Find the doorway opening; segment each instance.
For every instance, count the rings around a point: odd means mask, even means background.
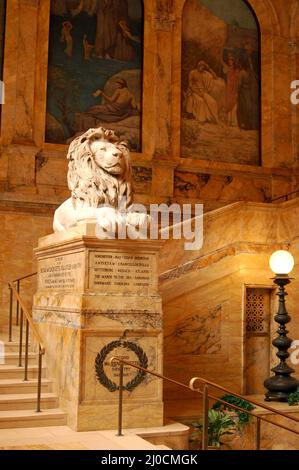
[[[265,379],[269,377],[270,373],[271,357],[271,312],[273,288],[246,287],[245,312],[245,339],[244,372],[244,391],[246,395],[260,394],[264,394],[265,390],[263,383]]]

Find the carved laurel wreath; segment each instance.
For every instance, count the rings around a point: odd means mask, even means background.
[[[145,352],[142,349],[142,348],[135,343],[127,341],[120,340],[116,340],[111,342],[102,348],[102,349],[98,354],[95,360],[95,369],[97,378],[102,385],[110,391],[113,392],[119,390],[119,385],[118,385],[110,379],[107,376],[104,370],[104,362],[108,354],[118,347],[123,347],[134,352],[138,358],[141,367],[147,368],[148,364],[148,359]],[[135,377],[135,378],[123,386],[123,390],[131,391],[135,388],[144,380],[146,373],[139,369]]]

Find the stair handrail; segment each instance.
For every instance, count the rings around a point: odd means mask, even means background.
[[[16,283],[17,288],[17,292],[20,293],[21,283],[22,280],[28,279],[38,274],[36,273],[38,272],[34,272],[29,274],[21,276],[11,281],[12,283]],[[11,343],[12,337],[11,339],[12,331],[12,322],[13,294],[11,290],[10,291],[10,313],[9,334],[9,340]],[[19,303],[17,300],[16,307],[16,324],[18,327],[19,323]]]
[[[272,203],[277,201],[281,199],[285,199],[285,201],[289,201],[289,197],[294,195],[295,194],[299,194],[299,190],[295,190],[295,191],[290,192],[277,197],[273,198],[268,201],[266,201]]]
[[[37,327],[34,323],[29,309],[25,304],[20,296],[19,289],[14,286],[14,281],[8,283],[10,291],[9,328],[9,342],[12,342],[12,318],[13,296],[15,296],[17,303],[17,308],[20,307],[20,319],[18,323],[20,328],[19,337],[19,362],[18,366],[22,368],[23,350],[23,330],[24,316],[25,318],[25,344],[24,381],[28,381],[29,344],[29,327],[31,328],[34,339],[38,342],[38,368],[36,412],[41,412],[41,390],[42,368],[42,358],[45,353],[45,348],[41,337]],[[20,277],[17,281],[19,286]]]
[[[18,282],[20,281],[34,276],[37,275],[37,272],[33,272],[33,273],[19,277],[15,279],[12,281],[13,283]]]
[[[29,310],[21,298],[20,295],[12,282],[8,282],[9,286],[15,296],[21,307],[26,318],[32,330],[32,332],[40,348],[42,354],[45,354],[45,348],[43,344],[43,341],[37,328],[33,321],[32,316],[29,312]]]
[[[122,431],[123,389],[124,365],[127,365],[163,380],[181,387],[190,390],[203,396],[203,415],[202,438],[202,450],[208,450],[208,426],[209,418],[208,414],[209,408],[209,397],[220,402],[230,408],[244,412],[249,415],[253,416],[256,420],[256,433],[255,438],[256,450],[260,450],[261,432],[261,420],[293,433],[299,435],[299,431],[288,427],[282,424],[274,422],[263,416],[258,415],[252,411],[246,410],[236,405],[230,403],[210,393],[208,389],[209,386],[225,392],[242,399],[252,404],[270,411],[274,414],[283,416],[283,417],[299,423],[299,419],[291,416],[281,411],[266,405],[260,403],[253,399],[250,399],[201,377],[194,377],[190,380],[188,385],[182,383],[151,370],[147,369],[125,360],[114,356],[110,360],[111,366],[115,362],[119,362],[120,366],[119,380],[118,425],[118,429],[117,436],[123,436]],[[194,387],[195,381],[200,381],[203,385],[203,390]]]
[[[268,411],[272,412],[299,423],[299,418],[293,417],[290,416],[285,413],[270,406],[265,404],[265,405],[253,399],[245,397],[244,396],[213,382],[201,377],[195,377],[190,380],[189,385],[192,391],[198,391],[196,390],[198,389],[194,388],[194,384],[196,381],[200,381],[201,383],[209,385],[228,394],[234,395],[238,398],[245,400],[250,403],[257,406],[265,409]]]

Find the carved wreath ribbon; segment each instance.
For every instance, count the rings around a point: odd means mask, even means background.
[[[112,392],[119,390],[119,385],[118,385],[110,379],[107,376],[104,370],[104,362],[109,353],[110,353],[115,349],[119,347],[123,347],[135,353],[139,360],[140,367],[147,368],[148,364],[148,359],[145,352],[142,349],[142,348],[135,343],[129,341],[117,340],[111,342],[102,348],[102,349],[97,355],[95,362],[95,369],[97,378],[100,383],[107,389]],[[139,369],[135,377],[135,378],[123,386],[123,390],[131,391],[139,385],[145,378],[146,373]]]

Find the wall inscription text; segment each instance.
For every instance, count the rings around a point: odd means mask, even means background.
[[[136,292],[140,290],[146,290],[153,285],[152,275],[153,271],[153,263],[154,259],[153,255],[147,254],[124,254],[117,252],[106,252],[92,251],[90,254],[89,264],[90,268],[89,275],[89,288],[94,289],[103,289],[109,292],[123,290]]]
[[[77,253],[73,254],[69,254],[46,259],[40,261],[39,272],[39,288],[42,288],[56,290],[58,289],[71,290],[78,288],[81,282],[82,276],[82,268],[83,264],[81,254]]]

